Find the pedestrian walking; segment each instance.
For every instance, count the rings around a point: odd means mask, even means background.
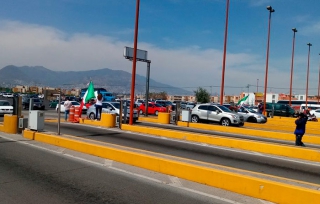
[[[305,133],[305,130],[307,121],[307,117],[304,113],[300,113],[298,116],[298,117],[295,121],[296,127],[294,133],[296,136],[296,140],[295,145],[298,146],[305,146],[303,142],[302,143],[302,138]]]
[[[101,119],[102,108],[102,104],[103,98],[101,93],[99,93],[97,97],[96,104],[95,102],[96,112],[96,119],[99,120]]]
[[[65,123],[67,120],[68,116],[70,112],[70,109],[72,105],[71,100],[70,102],[68,97],[64,103],[65,111]]]

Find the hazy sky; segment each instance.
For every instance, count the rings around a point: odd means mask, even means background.
[[[132,63],[123,57],[124,46],[133,47],[136,0],[2,0],[0,7],[0,68],[8,65],[25,66],[33,66],[40,65],[52,70],[66,71],[87,70],[107,68],[132,72]],[[320,0],[230,0],[228,35],[225,78],[225,94],[237,94],[242,91],[247,91],[246,85],[250,84],[250,92],[255,91],[258,80],[259,90],[263,92],[266,66],[266,53],[269,11],[265,7],[271,5],[275,10],[271,18],[271,30],[268,81],[268,92],[289,93],[290,74],[293,38],[293,27],[297,28],[295,44],[293,92],[297,94],[305,94],[308,57],[308,48],[307,43],[312,43],[310,58],[309,94],[316,94],[318,90],[320,39]],[[151,78],[160,82],[191,90],[201,87],[220,93],[225,28],[226,0],[140,0],[140,7],[138,49],[148,50],[148,57],[151,62]],[[137,73],[145,76],[147,63],[137,62]]]

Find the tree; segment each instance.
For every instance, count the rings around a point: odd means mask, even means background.
[[[197,102],[203,103],[207,103],[210,102],[210,96],[209,92],[205,89],[201,87],[200,87],[195,91],[194,91]]]

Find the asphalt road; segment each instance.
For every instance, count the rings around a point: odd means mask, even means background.
[[[121,171],[97,165],[85,161],[81,161],[54,152],[41,149],[15,141],[0,138],[0,203],[21,204],[44,204],[60,204],[69,203],[85,204],[92,203],[96,204],[103,203],[158,203],[173,204],[182,203],[186,204],[203,203],[214,203],[218,204],[234,203],[227,199],[216,198],[209,195],[205,196],[196,192],[189,191],[162,183],[156,182]]]

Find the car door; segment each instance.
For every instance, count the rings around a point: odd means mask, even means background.
[[[249,116],[248,112],[244,107],[240,107],[238,110],[237,114],[238,112],[238,114],[243,116],[244,117],[244,121],[248,121],[247,120]]]
[[[198,108],[197,113],[198,111],[197,115],[198,115],[200,119],[207,120],[208,118],[208,105],[200,105]]]
[[[216,121],[220,121],[219,118],[218,113],[217,115],[217,110],[218,110],[216,106],[208,106],[208,120],[214,121],[218,122]]]
[[[148,107],[148,114],[154,114],[155,113],[155,109],[157,107],[153,104],[149,104]]]

